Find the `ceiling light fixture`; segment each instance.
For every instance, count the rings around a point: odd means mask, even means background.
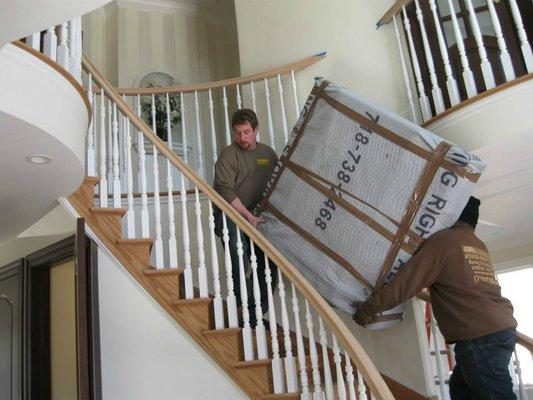
[[[50,163],[52,160],[52,158],[50,156],[41,154],[34,154],[36,155],[29,156],[27,159],[28,162],[38,165],[41,165]]]

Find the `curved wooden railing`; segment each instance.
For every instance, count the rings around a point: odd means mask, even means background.
[[[292,307],[294,314],[294,327],[297,338],[297,350],[300,369],[299,382],[293,382],[293,388],[282,389],[278,386],[295,379],[296,367],[292,353],[285,354],[285,366],[289,365],[287,379],[278,377],[279,350],[276,335],[272,335],[274,386],[276,393],[289,392],[297,387],[305,395],[321,393],[340,389],[339,381],[345,391],[343,376],[346,376],[346,391],[350,393],[357,391],[364,399],[368,390],[375,399],[392,400],[393,396],[377,370],[361,346],[347,327],[322,297],[281,253],[273,247],[261,233],[255,229],[238,213],[182,159],[176,155],[130,107],[116,89],[111,86],[86,57],[83,57],[83,67],[89,75],[88,89],[96,111],[98,106],[95,96],[91,96],[94,80],[100,91],[100,112],[89,134],[96,135],[96,127],[100,126],[99,139],[95,136],[88,142],[101,144],[95,147],[95,165],[100,165],[100,206],[107,206],[108,179],[120,189],[119,125],[116,119],[125,118],[127,122],[122,133],[126,145],[131,146],[130,124],[167,163],[167,190],[172,193],[172,172],[173,168],[181,177],[181,199],[183,208],[186,197],[185,179],[191,183],[196,193],[201,192],[208,197],[210,224],[209,234],[211,249],[216,255],[211,259],[214,283],[215,324],[217,328],[225,328],[223,316],[216,312],[222,309],[217,256],[214,239],[211,203],[223,212],[225,223],[234,222],[240,231],[250,237],[252,249],[254,242],[266,255],[268,260],[278,266],[280,281],[278,285],[282,312],[281,322],[284,330],[285,344],[290,349],[289,321],[285,304],[285,278],[292,288]],[[154,247],[156,268],[163,268],[162,245],[158,180],[159,163],[156,156],[153,168],[156,185],[154,205],[155,225],[155,238]],[[200,219],[201,205],[196,195],[195,207],[198,227],[197,240],[199,253],[198,276],[201,296],[208,296],[205,260],[203,253],[203,236]],[[227,230],[224,228],[225,259],[228,289],[227,304],[229,327],[236,327],[238,319],[229,260]],[[243,341],[245,361],[255,359],[245,290],[242,296]],[[305,308],[301,314],[307,325],[311,360],[313,371],[311,385],[305,372],[306,356],[303,344],[297,292],[305,299]],[[193,290],[188,232],[184,232],[185,293],[188,299],[196,296]],[[133,222],[131,157],[127,155],[124,160],[130,170],[127,174],[128,200],[126,219],[128,226],[128,238],[134,238],[138,229],[130,229]],[[324,365],[320,368],[313,333],[316,329],[316,315],[319,321],[320,342],[322,346]],[[331,371],[331,367],[337,369],[337,385],[332,385],[331,374],[322,383],[320,371]],[[328,347],[328,337],[325,328],[329,330],[333,342],[334,366],[329,366]],[[263,337],[257,336],[258,358],[266,357],[266,342]],[[260,311],[255,331],[265,334]],[[275,314],[269,314],[272,333],[278,330],[276,325]],[[115,207],[122,205],[119,189],[112,200]],[[140,139],[141,170],[144,166],[144,141]],[[170,229],[172,237],[174,212],[169,203]],[[112,158],[112,172],[108,173],[106,160],[107,155]],[[110,125],[104,115],[108,109],[113,111]],[[272,290],[269,286],[269,309],[273,311]],[[252,269],[256,274],[257,264],[252,252]],[[187,214],[184,207],[182,225],[185,230]],[[242,295],[244,271],[240,269],[240,282]],[[148,234],[143,218],[142,237]],[[255,306],[261,310],[261,304],[255,296]],[[145,171],[140,170],[141,181],[145,181]],[[342,348],[344,349],[347,363],[342,361]],[[268,271],[266,281],[271,282],[273,278]],[[238,241],[237,248],[242,250],[243,243]],[[254,296],[257,294],[254,274]],[[242,257],[239,263],[242,269]],[[109,125],[113,129],[107,131]]]

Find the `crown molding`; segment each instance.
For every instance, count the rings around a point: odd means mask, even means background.
[[[140,11],[151,12],[155,12],[167,14],[180,14],[194,17],[198,15],[199,6],[197,5],[177,0],[117,0],[116,3],[118,8],[131,8]]]

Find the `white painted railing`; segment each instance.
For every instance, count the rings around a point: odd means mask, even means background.
[[[84,79],[90,97],[94,115],[87,142],[95,145],[89,151],[93,158],[88,164],[88,175],[100,176],[99,197],[94,201],[102,207],[121,206],[127,210],[123,235],[129,239],[151,237],[155,239],[151,257],[152,268],[161,269],[184,268],[185,299],[213,298],[214,320],[212,329],[242,328],[243,361],[266,360],[272,365],[273,393],[300,393],[302,399],[393,399],[385,383],[356,340],[329,306],[296,270],[266,240],[263,236],[246,222],[170,149],[175,137],[172,129],[167,129],[167,143],[157,138],[153,131],[156,125],[152,119],[152,130],[86,60],[85,65],[88,72]],[[149,166],[143,155],[148,150],[163,157],[166,168],[159,168],[156,161]],[[166,186],[153,185],[154,193],[147,193],[145,182],[151,178],[158,182],[157,174],[161,174]],[[131,144],[136,135],[140,148],[140,157]],[[138,186],[141,192],[137,201],[133,192]],[[172,111],[166,106],[167,120]],[[141,177],[137,186],[133,177]],[[116,192],[123,187],[124,195]],[[187,93],[197,94],[196,90]]]
[[[25,38],[25,41],[27,45],[40,52],[59,64],[74,76],[81,83],[81,77],[82,65],[81,61],[83,49],[82,46],[82,27],[81,16],[56,26],[48,28],[45,32],[37,32]]]
[[[519,6],[516,0],[485,0],[481,1],[467,0],[398,0],[377,25],[393,21],[395,34],[397,39],[412,120],[419,123],[425,122],[449,109],[485,91],[494,89],[519,77],[533,72],[533,58],[531,46],[525,26],[525,16],[533,13],[533,3],[523,1]],[[416,89],[417,97],[412,94]]]

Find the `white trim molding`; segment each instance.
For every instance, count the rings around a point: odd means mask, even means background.
[[[116,3],[118,8],[132,8],[140,11],[151,12],[157,12],[165,14],[182,14],[188,16],[195,17],[198,15],[199,5],[181,1],[157,0],[117,0]]]

